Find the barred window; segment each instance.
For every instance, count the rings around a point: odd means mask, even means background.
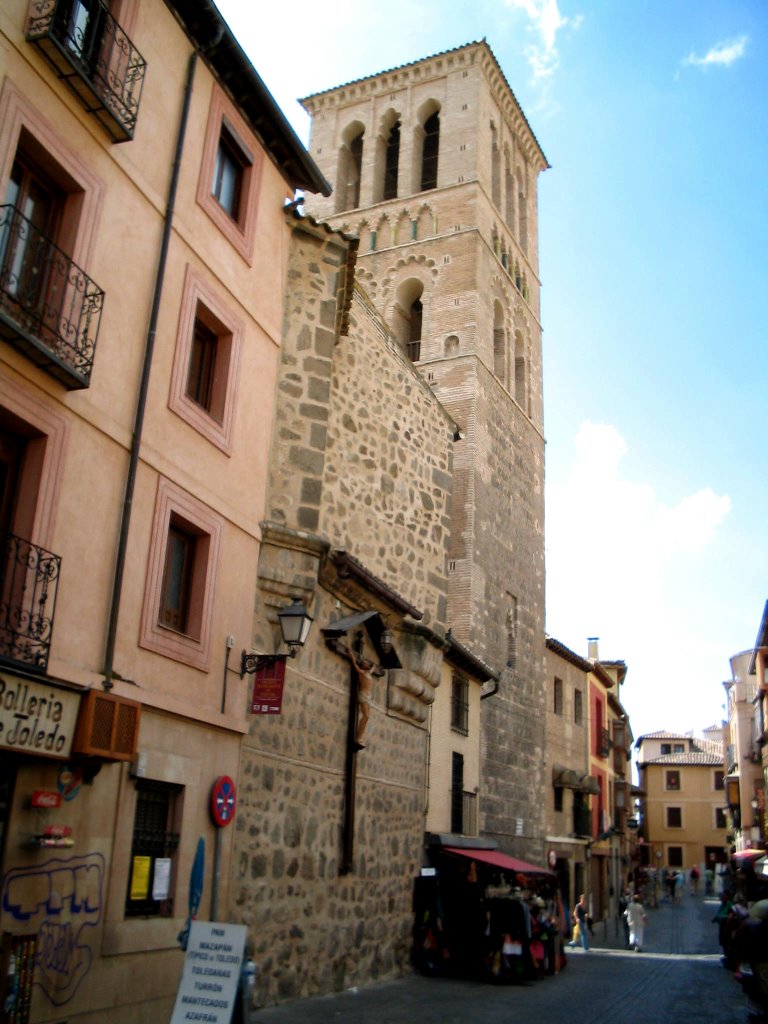
[[[175,880],[176,858],[179,839],[182,785],[144,779],[138,779],[136,783],[136,802],[128,889],[125,912],[127,916],[173,916],[173,885]]]

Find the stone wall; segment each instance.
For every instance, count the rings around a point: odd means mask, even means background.
[[[263,651],[275,650],[274,612],[292,596],[301,596],[316,619],[308,643],[295,660],[288,660],[281,715],[254,715],[243,747],[232,884],[234,916],[249,926],[249,948],[259,968],[257,1003],[262,1005],[339,989],[402,973],[409,963],[412,925],[411,893],[421,860],[425,822],[429,708],[441,675],[435,646],[398,631],[405,601],[432,631],[445,625],[454,422],[403,354],[362,292],[351,292],[354,242],[308,218],[296,218],[290,256],[281,380],[270,468],[269,521],[264,523],[254,630],[254,646]],[[350,665],[324,642],[322,630],[335,621],[370,607],[388,617],[402,667],[374,680],[365,748],[349,759]],[[370,588],[335,575],[333,553],[343,548],[370,573]],[[349,791],[355,814],[350,865],[343,845]],[[366,655],[376,659],[369,635],[362,635]]]

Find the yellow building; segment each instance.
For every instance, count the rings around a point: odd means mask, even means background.
[[[79,1023],[168,1020],[183,960],[177,937],[189,915],[190,870],[201,836],[207,849],[200,917],[221,915],[228,898],[232,829],[215,829],[210,812],[212,788],[219,778],[237,779],[247,688],[230,656],[249,644],[282,326],[288,226],[282,207],[297,189],[328,191],[328,187],[211,3],[124,0],[116,4],[8,0],[0,11],[0,443],[2,470],[0,574],[0,833],[2,864],[3,985],[12,961],[22,982],[23,1020]]]
[[[692,735],[661,731],[640,736],[636,742],[641,798],[641,832],[647,865],[658,870],[663,867],[687,871],[696,864],[701,872],[726,860],[726,819],[722,744],[712,739],[696,739]]]

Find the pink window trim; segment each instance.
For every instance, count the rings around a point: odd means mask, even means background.
[[[26,538],[48,550],[52,550],[52,540],[69,433],[69,425],[67,421],[47,405],[25,389],[19,378],[3,376],[0,380],[0,405],[14,414],[44,435],[40,440],[42,447],[42,462],[31,536]]]
[[[235,404],[244,325],[222,301],[218,293],[189,264],[186,269],[169,395],[169,408],[227,455],[231,454]],[[186,389],[194,327],[198,303],[202,304],[212,315],[226,327],[231,336],[224,401],[224,416],[220,424],[207,411],[187,396]]]
[[[210,641],[215,589],[223,525],[223,520],[203,504],[172,482],[161,477],[158,482],[156,505],[149,550],[147,577],[139,640],[139,646],[206,672],[210,666]],[[207,562],[201,575],[203,580],[203,595],[197,594],[194,599],[201,600],[200,634],[197,638],[183,635],[159,624],[161,593],[169,524],[174,513],[194,525],[209,537]]]
[[[261,147],[247,124],[222,90],[214,84],[204,146],[196,200],[249,265],[252,261],[254,247],[258,194],[263,156]],[[229,131],[237,138],[243,150],[248,153],[251,163],[244,173],[241,221],[236,223],[220,205],[211,192],[216,158],[224,120]]]
[[[75,181],[82,191],[77,194],[79,209],[75,217],[68,221],[74,232],[68,250],[73,261],[87,270],[95,242],[98,218],[101,207],[104,184],[81,158],[59,135],[45,118],[27,101],[10,80],[6,78],[0,93],[0,195],[5,195],[13,161],[18,147],[22,130],[26,130],[55,162]]]

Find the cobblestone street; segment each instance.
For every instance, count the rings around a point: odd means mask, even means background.
[[[715,925],[711,923],[718,900],[686,894],[679,905],[662,904],[648,912],[645,949],[641,954],[621,948],[614,924],[596,926],[593,950],[571,952],[564,972],[528,985],[503,987],[466,981],[427,978],[416,975],[347,992],[254,1011],[251,1024],[461,1024],[496,1024],[500,1021],[545,1021],[550,1024],[635,1024],[640,1019],[658,1024],[745,1024],[750,1005],[731,973],[721,966]]]

